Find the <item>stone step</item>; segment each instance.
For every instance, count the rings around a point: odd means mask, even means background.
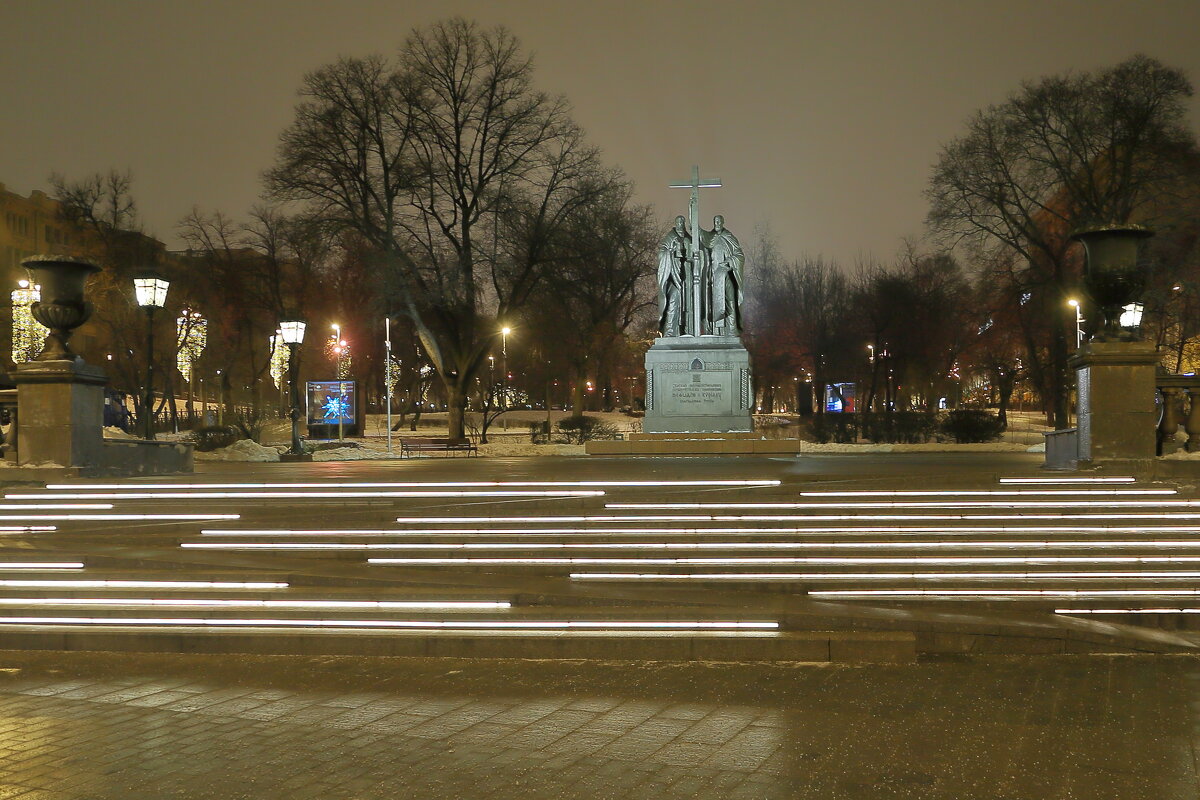
[[[910,662],[916,658],[916,636],[908,632],[841,631],[759,632],[717,632],[583,631],[561,632],[397,631],[382,633],[373,630],[313,628],[278,630],[258,628],[221,630],[121,625],[116,621],[97,626],[3,625],[5,649],[128,651],[132,652],[293,654],[300,655],[371,655],[433,657],[704,661],[896,662]]]

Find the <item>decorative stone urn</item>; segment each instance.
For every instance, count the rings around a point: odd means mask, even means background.
[[[20,263],[30,273],[32,282],[41,286],[41,301],[31,304],[32,317],[50,330],[42,350],[34,361],[74,360],[77,356],[66,344],[74,330],[88,320],[93,312],[92,304],[84,300],[84,290],[87,278],[102,268],[87,259],[53,255],[42,255],[25,259]]]
[[[1154,234],[1149,229],[1135,225],[1100,227],[1076,232],[1072,237],[1083,244],[1086,256],[1085,271],[1088,292],[1102,320],[1097,319],[1090,325],[1093,341],[1135,341],[1140,338],[1135,329],[1121,328],[1119,321],[1124,307],[1139,300],[1145,286],[1145,272],[1137,266],[1139,243]]]

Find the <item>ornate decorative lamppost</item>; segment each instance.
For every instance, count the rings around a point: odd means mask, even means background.
[[[73,331],[89,319],[93,311],[92,304],[83,300],[85,281],[93,273],[100,271],[100,267],[85,259],[57,256],[36,256],[22,260],[22,265],[30,273],[33,284],[41,286],[41,300],[31,303],[30,310],[34,319],[50,330],[43,347],[34,361],[74,360],[77,355],[66,344]]]
[[[280,323],[279,334],[289,351],[288,366],[290,388],[290,411],[292,444],[288,460],[302,460],[306,456],[300,441],[299,428],[299,407],[297,350],[304,338],[306,323],[299,320],[288,320]]]
[[[134,278],[135,293],[138,305],[145,309],[147,314],[147,365],[145,395],[143,410],[144,418],[144,439],[154,440],[153,419],[153,327],[154,311],[164,307],[169,286],[169,281],[161,275],[151,270],[140,274]]]
[[[1146,272],[1137,265],[1140,242],[1154,234],[1149,229],[1135,225],[1100,227],[1077,232],[1071,237],[1084,245],[1086,257],[1085,271],[1087,287],[1100,318],[1092,320],[1089,326],[1092,340],[1103,342],[1140,340],[1140,334],[1136,327],[1124,327],[1121,318],[1127,307],[1139,300],[1145,285]],[[1132,317],[1126,317],[1126,322],[1132,321]]]

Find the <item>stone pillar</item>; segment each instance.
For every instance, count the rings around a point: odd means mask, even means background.
[[[1192,388],[1188,387],[1187,392],[1189,400],[1189,406],[1185,424],[1185,430],[1188,435],[1185,448],[1188,452],[1200,451],[1200,388]]]
[[[1155,457],[1156,435],[1155,376],[1159,358],[1154,344],[1144,342],[1093,342],[1088,343],[1073,355],[1070,364],[1076,371],[1078,395],[1078,446],[1080,467],[1115,461],[1147,461]]]
[[[20,465],[45,463],[68,467],[95,466],[103,462],[103,407],[104,389],[107,379],[102,369],[84,363],[81,358],[70,360],[35,361],[19,365],[10,377],[17,386],[18,402],[18,456]]]

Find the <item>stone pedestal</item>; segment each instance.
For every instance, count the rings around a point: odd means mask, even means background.
[[[1114,461],[1148,461],[1155,458],[1157,413],[1155,402],[1155,377],[1159,357],[1153,344],[1142,342],[1088,342],[1071,359],[1070,364],[1077,371],[1078,459],[1080,467]]]
[[[45,463],[68,467],[94,466],[103,462],[103,391],[107,379],[102,369],[86,364],[81,359],[69,360],[36,361],[18,365],[10,376],[17,386],[19,431],[18,448],[19,464]]]
[[[753,396],[748,353],[737,336],[683,336],[657,338],[645,358],[647,379],[646,408],[643,430],[648,433],[719,433],[752,431],[751,406]]]

